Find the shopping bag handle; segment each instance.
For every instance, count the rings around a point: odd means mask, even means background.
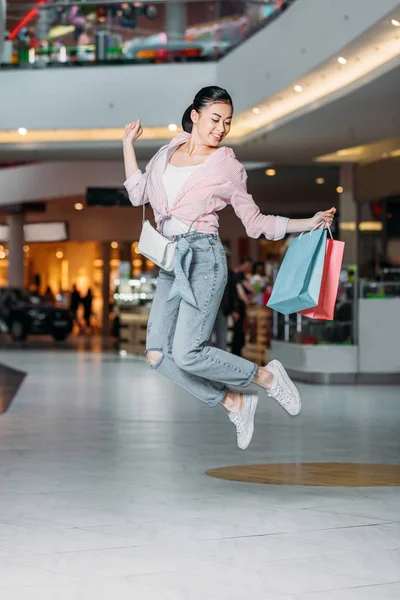
[[[320,223],[312,229],[309,233],[311,235],[313,231],[317,230],[319,228],[323,225],[325,225],[325,221],[321,221],[321,223]],[[333,238],[330,226],[328,223],[327,228],[328,230],[331,238],[333,241]],[[300,238],[302,237],[305,232],[303,232],[300,234]]]

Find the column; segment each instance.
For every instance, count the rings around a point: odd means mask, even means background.
[[[12,287],[22,288],[24,285],[24,255],[23,251],[24,239],[24,231],[23,227],[24,223],[24,214],[14,214],[7,217],[7,223],[9,226],[9,235],[8,248],[9,252],[8,257],[8,285]]]
[[[110,242],[102,242],[101,246],[101,255],[103,263],[102,295],[103,306],[102,307],[102,332],[103,336],[108,336],[110,332],[109,305],[110,279]]]
[[[343,264],[358,264],[358,256],[359,234],[358,226],[359,220],[359,208],[357,203],[355,182],[356,174],[356,165],[352,164],[342,165],[340,172],[340,184],[344,191],[339,195],[340,227],[340,239],[345,242],[345,246]]]
[[[6,26],[6,0],[0,0],[0,63],[3,56]]]
[[[129,277],[133,276],[132,275],[132,264],[131,247],[131,243],[129,242],[120,242],[119,245],[120,256],[120,260],[123,262],[128,262],[129,264]]]
[[[180,41],[184,40],[187,19],[186,18],[187,5],[182,2],[177,2],[172,0],[168,0],[165,4],[165,30],[169,41]]]
[[[343,191],[339,196],[340,222],[340,239],[345,242],[343,265],[356,265],[356,271],[354,278],[352,303],[353,325],[352,332],[354,345],[358,347],[359,333],[358,272],[359,250],[359,206],[356,195],[356,175],[357,165],[353,164],[350,164],[341,166],[340,173],[340,181]],[[357,357],[357,371],[359,371],[359,351]]]

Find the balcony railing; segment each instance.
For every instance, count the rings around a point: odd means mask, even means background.
[[[110,65],[207,61],[218,60],[286,10],[294,0],[252,0],[248,2],[229,0],[214,1],[200,0],[187,0],[183,2],[159,0],[149,3],[142,2],[126,3],[112,1],[107,3],[75,2],[40,0],[31,4],[14,2],[8,3],[7,28],[3,49],[0,54],[2,68],[36,68],[70,66]]]

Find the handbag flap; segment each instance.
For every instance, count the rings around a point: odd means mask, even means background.
[[[171,251],[174,252],[174,247],[173,243],[161,234],[153,227],[149,221],[143,222],[141,235],[139,241],[139,251],[159,265],[164,265],[168,266],[172,260]]]

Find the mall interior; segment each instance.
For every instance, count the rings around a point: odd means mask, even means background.
[[[400,600],[400,3],[395,0],[162,0],[126,3],[115,0],[0,0],[0,599],[5,600],[133,600]],[[254,381],[248,389],[259,397],[252,443],[245,452],[237,447],[235,430],[222,407],[209,408],[145,363],[146,331],[160,269],[139,251],[142,211],[132,206],[126,193],[122,141],[125,125],[140,118],[144,132],[134,145],[140,169],[181,131],[181,117],[199,89],[212,84],[227,89],[235,102],[232,129],[224,141],[247,170],[247,188],[262,213],[302,219],[336,206],[332,237],[345,243],[333,316],[317,319],[294,313],[284,315],[267,306],[277,274],[294,235],[275,241],[250,238],[231,205],[219,212],[219,233],[233,273],[246,257],[252,266],[244,273],[248,300],[242,324],[242,356],[261,366],[280,359],[300,391],[304,410],[293,419]],[[225,314],[228,352],[234,353],[235,312]],[[214,332],[208,343],[219,344]]]

